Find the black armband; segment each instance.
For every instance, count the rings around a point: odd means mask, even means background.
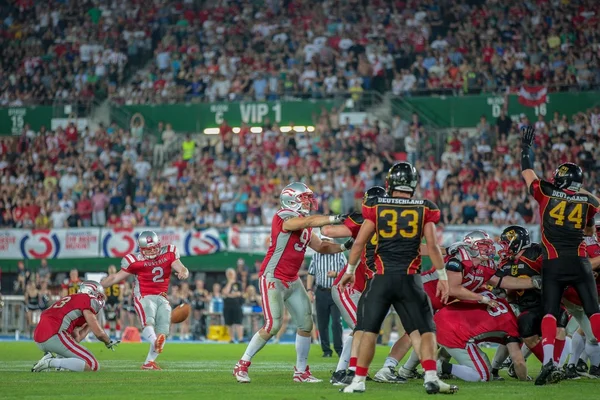
[[[511,336],[507,336],[505,342],[507,343],[505,344],[512,343],[521,343],[521,339],[518,337]]]
[[[501,288],[501,284],[504,277],[503,275],[502,277],[500,277],[498,282],[496,286],[494,287],[497,288]]]
[[[522,148],[521,155],[521,165],[522,171],[524,171],[529,169],[533,170],[533,164],[530,155],[530,148]]]

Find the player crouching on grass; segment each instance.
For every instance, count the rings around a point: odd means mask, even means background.
[[[161,370],[155,361],[162,351],[169,331],[171,319],[171,306],[167,298],[172,269],[176,272],[179,279],[184,280],[188,278],[190,272],[182,263],[177,248],[173,245],[161,246],[158,235],[152,231],[142,231],[138,237],[139,253],[128,254],[122,259],[120,271],[105,278],[101,283],[105,288],[126,280],[131,273],[136,277],[134,287],[134,299],[135,309],[143,326],[142,337],[150,343],[150,348],[145,362],[141,368],[145,370]]]
[[[79,286],[78,293],[63,297],[42,313],[40,321],[34,333],[34,339],[39,349],[47,353],[32,367],[32,372],[40,372],[51,368],[64,369],[77,372],[90,371],[98,371],[99,363],[91,353],[78,343],[92,330],[97,339],[105,343],[106,347],[114,351],[115,346],[121,341],[113,341],[103,330],[96,317],[99,311],[104,307],[106,298],[103,287],[96,281],[84,281]],[[63,358],[54,357],[53,353]]]

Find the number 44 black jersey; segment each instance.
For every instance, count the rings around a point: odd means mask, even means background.
[[[389,197],[385,198],[378,197],[367,201],[362,208],[362,214],[365,219],[372,221],[375,225],[375,233],[377,244],[375,251],[376,274],[392,273],[411,274],[420,274],[421,260],[420,247],[424,231],[424,227],[427,222],[437,223],[440,219],[440,212],[436,204],[428,200],[410,199]]]
[[[594,216],[597,212],[600,205],[595,197],[580,193],[575,193],[558,189],[549,182],[542,180],[535,180],[529,188],[530,192],[539,204],[540,214],[542,222],[541,236],[545,259],[554,259],[560,256],[575,256],[586,257],[587,253],[584,238],[584,229],[588,226],[594,226]]]

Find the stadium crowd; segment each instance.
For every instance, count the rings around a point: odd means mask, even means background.
[[[547,85],[551,90],[590,89],[600,85],[598,3],[592,0],[517,3],[506,0],[481,0],[457,3],[449,0],[417,1],[327,1],[277,0],[266,2],[170,0],[159,2],[149,0],[53,2],[36,2],[24,0],[10,3],[0,10],[0,51],[2,64],[0,105],[41,104],[67,99],[91,100],[95,95],[107,93],[114,102],[131,104],[181,101],[205,101],[279,98],[283,96],[328,97],[347,91],[357,94],[367,90],[390,91],[397,95],[423,93],[473,93],[483,91],[515,91],[524,83]],[[138,68],[151,59],[148,68]],[[136,70],[131,81],[126,80],[132,71]]]

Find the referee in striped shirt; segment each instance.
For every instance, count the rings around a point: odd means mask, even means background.
[[[343,253],[329,254],[314,253],[309,268],[307,280],[307,291],[312,294],[311,299],[315,302],[317,325],[319,332],[320,341],[323,352],[323,357],[332,357],[332,351],[330,347],[329,332],[329,320],[332,319],[332,327],[334,348],[338,356],[341,354],[343,345],[342,339],[343,333],[341,321],[341,315],[339,310],[332,299],[331,290],[334,280],[347,263],[347,259]],[[321,240],[334,242],[331,238],[322,237]]]

